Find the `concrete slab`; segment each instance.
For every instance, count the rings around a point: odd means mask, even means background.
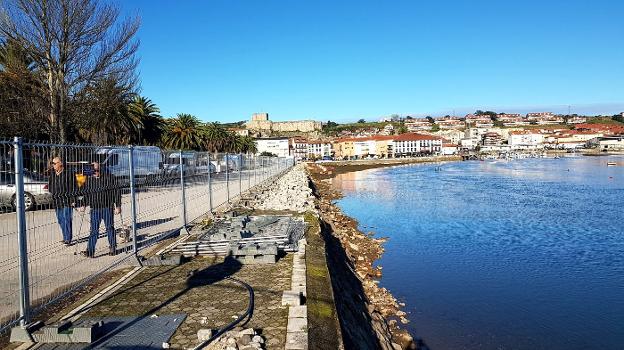
[[[308,350],[308,336],[307,332],[288,332],[287,334],[286,341],[285,350]]]
[[[290,290],[288,291],[284,291],[282,297],[282,305],[285,306],[300,306],[302,301],[301,298],[301,292],[297,291]]]
[[[288,322],[287,331],[288,333],[295,332],[306,332],[307,334],[307,318],[289,318]]]
[[[301,306],[293,306],[289,307],[289,312],[288,317],[291,318],[303,318],[307,317],[307,308],[306,304]]]

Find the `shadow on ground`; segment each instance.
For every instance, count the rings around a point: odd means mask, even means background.
[[[186,287],[154,307],[145,312],[134,320],[123,325],[106,334],[91,345],[96,346],[103,343],[134,325],[138,322],[150,316],[158,314],[159,311],[174,301],[180,298],[195,288],[206,286],[217,283],[238,272],[243,264],[228,255],[223,262],[208,266],[201,270],[193,270],[188,273],[186,283]],[[123,290],[106,298],[107,299],[112,298],[116,295],[122,294],[127,291],[149,281],[148,279],[139,284]],[[161,275],[173,269],[171,268],[157,275]],[[154,275],[151,279],[156,278]]]

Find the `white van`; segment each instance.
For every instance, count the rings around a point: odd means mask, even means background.
[[[186,175],[199,174],[204,174],[208,172],[214,173],[216,170],[216,165],[208,160],[207,153],[203,153],[192,151],[182,151],[182,163],[184,166],[184,172]],[[165,170],[167,174],[179,174],[180,170],[180,152],[172,152],[166,159]]]
[[[135,146],[133,149],[133,164],[135,177],[144,177],[157,175],[161,175],[163,171],[163,158],[161,150],[155,146]],[[100,162],[105,166],[106,171],[118,177],[129,177],[129,148],[111,147],[101,147],[96,149],[96,153],[104,159]]]

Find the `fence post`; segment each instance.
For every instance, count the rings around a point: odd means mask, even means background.
[[[16,204],[16,214],[18,234],[19,260],[20,301],[20,325],[23,329],[30,321],[30,303],[28,267],[27,246],[26,224],[24,200],[23,147],[22,139],[19,137],[14,137],[14,146],[15,154],[14,156],[16,196],[15,200]]]
[[[129,175],[130,195],[131,215],[131,219],[132,241],[133,253],[138,260],[138,257],[137,228],[136,201],[135,177],[134,168],[134,146],[130,145],[129,148]]]
[[[247,190],[250,191],[251,187],[251,170],[250,166],[251,166],[250,156],[249,154],[244,158],[246,159],[248,175],[247,174],[248,180],[248,186]]]
[[[182,211],[181,216],[182,214],[182,223],[181,233],[183,232],[182,231],[186,231],[187,235],[188,234],[190,233],[186,230],[187,225],[186,204],[185,192],[184,171],[184,167],[182,150],[179,150],[180,179],[181,183],[181,193]]]
[[[226,181],[227,203],[230,203],[230,199],[229,182],[229,173],[228,166],[229,168],[228,161],[228,153],[225,153],[225,159]]]
[[[209,209],[210,213],[212,213],[213,207],[212,185],[211,180],[211,166],[212,166],[210,158],[210,153],[208,153],[208,181],[209,201]]]
[[[242,196],[242,170],[243,166],[242,155],[240,152],[238,156],[239,160],[239,200],[240,200]]]

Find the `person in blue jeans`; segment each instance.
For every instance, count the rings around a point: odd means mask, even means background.
[[[100,163],[92,162],[93,170],[93,175],[88,178],[85,184],[83,193],[84,193],[85,206],[90,206],[90,220],[91,222],[90,233],[86,250],[81,254],[91,258],[95,256],[95,249],[99,234],[99,227],[103,221],[109,244],[109,255],[116,255],[116,240],[114,224],[114,214],[121,214],[121,189],[116,178],[112,175],[102,170]]]
[[[72,245],[72,211],[75,201],[77,187],[75,174],[65,168],[63,162],[60,157],[54,157],[51,163],[53,171],[48,180],[48,190],[51,194],[56,213],[57,221],[60,227],[62,234],[62,242],[66,245]]]

